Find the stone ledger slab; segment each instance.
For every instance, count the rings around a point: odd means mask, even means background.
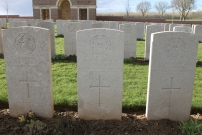
[[[35,27],[20,27],[18,28],[11,28],[7,30],[4,30],[4,36],[3,40],[4,44],[4,55],[6,70],[6,78],[8,89],[8,95],[10,115],[16,117],[21,114],[26,114],[31,110],[38,116],[47,118],[51,118],[54,114],[53,103],[52,81],[51,58],[50,37],[49,30]]]
[[[87,120],[100,120],[98,119],[111,120],[113,119],[117,120],[121,120],[122,108],[122,99],[123,77],[123,59],[124,51],[123,53],[124,45],[124,33],[120,31],[115,30],[103,29],[93,29],[91,30],[77,31],[77,69],[78,91],[78,112],[79,118]]]
[[[146,116],[148,120],[153,120],[168,119],[176,121],[185,121],[189,120],[190,116],[191,105],[194,80],[196,64],[196,60],[198,45],[198,36],[189,33],[179,32],[160,32],[152,34],[151,49],[151,58],[149,64],[149,71],[148,80],[147,95]]]

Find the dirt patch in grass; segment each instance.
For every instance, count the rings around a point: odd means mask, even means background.
[[[27,124],[19,122],[18,118],[10,117],[8,109],[0,109],[0,135],[27,135],[31,134],[42,135],[46,134],[49,135],[103,135],[146,135],[180,135],[182,134],[178,127],[180,122],[178,122],[167,120],[151,121],[147,121],[144,111],[136,111],[138,112],[127,111],[127,113],[122,113],[122,120],[120,121],[112,120],[108,121],[104,120],[90,121],[86,121],[78,118],[78,114],[75,110],[75,108],[71,108],[64,112],[65,108],[58,110],[57,106],[54,115],[54,117],[50,119],[46,119],[37,117],[33,120],[35,121],[31,124]],[[198,113],[196,114],[192,114],[191,117],[195,118],[199,121],[202,121],[202,115]]]

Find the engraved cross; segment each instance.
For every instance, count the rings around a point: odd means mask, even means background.
[[[30,90],[29,92],[30,88],[30,83],[36,83],[36,80],[32,81],[33,80],[30,80],[29,74],[26,70],[26,79],[24,80],[20,80],[20,83],[25,83],[27,86],[28,94],[28,98],[30,98],[30,92],[29,94]]]
[[[175,87],[177,88],[173,87],[173,79],[175,78],[171,77],[171,84],[169,88],[162,88],[162,90],[169,90],[170,94],[169,92],[169,109],[171,105],[171,99],[172,91],[175,90],[180,90],[182,88],[179,88]]]
[[[109,88],[111,86],[101,86],[101,76],[99,76],[99,85],[97,86],[90,86],[90,88],[99,88],[99,107],[101,105],[100,100],[100,90],[103,88]]]

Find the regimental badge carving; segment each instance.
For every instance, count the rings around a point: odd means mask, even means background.
[[[182,39],[178,38],[173,38],[171,39],[167,42],[165,48],[166,46],[165,52],[166,50],[167,57],[173,60],[177,60],[181,57],[183,56],[183,52],[186,47],[184,41]]]
[[[92,37],[91,44],[92,45],[98,45],[96,46],[102,45],[100,46],[105,45],[110,45],[110,42],[106,36],[102,35],[99,35],[95,36],[93,39]]]
[[[19,53],[27,55],[30,54],[35,50],[36,46],[34,38],[29,34],[25,33],[21,33],[23,34],[19,34],[15,40],[15,46],[17,50]]]

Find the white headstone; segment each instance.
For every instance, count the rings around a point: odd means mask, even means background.
[[[183,26],[180,24],[170,24],[169,27],[169,31],[173,31],[173,27],[178,26]]]
[[[28,26],[37,26],[37,25],[40,21],[40,19],[29,19],[27,20]]]
[[[164,31],[164,26],[158,25],[148,25],[146,28],[146,36],[145,47],[145,51],[144,58],[147,60],[149,60],[150,53],[150,49],[151,35],[153,33]]]
[[[56,20],[57,30],[57,35],[64,35],[64,22],[66,21],[62,20]]]
[[[135,24],[137,27],[136,36],[137,34],[137,39],[144,39],[144,23],[142,22],[136,22]]]
[[[1,23],[0,24],[0,54],[3,54],[3,45],[2,36],[3,38],[2,34]]]
[[[146,26],[151,25],[152,25],[152,23],[146,22],[144,24],[144,31],[146,34]]]
[[[202,42],[202,25],[195,25],[194,24],[193,33],[198,35],[199,37],[199,41]]]
[[[136,34],[137,28],[135,24],[131,24],[127,23],[128,24],[121,24],[120,26],[120,30],[123,31],[124,31],[124,56],[125,60],[127,58],[134,57],[135,59],[136,55],[136,42],[137,36]]]
[[[91,29],[92,27],[93,21],[88,20],[85,20],[80,22],[81,24],[81,30],[87,29]]]
[[[0,20],[2,27],[2,28],[6,29],[7,27],[7,23],[6,18],[1,18],[1,22]]]
[[[122,99],[123,77],[123,60],[124,38],[124,33],[120,31],[107,29],[92,29],[90,30],[86,30],[77,32],[77,67],[78,89],[78,112],[79,118],[89,120],[98,120],[103,119],[108,120],[112,119],[121,120],[122,108]]]
[[[191,24],[182,24],[182,26],[186,26],[191,27]]]
[[[49,30],[35,27],[20,27],[16,28],[11,28],[7,30],[4,30],[4,36],[3,40],[4,46],[4,54],[6,70],[6,78],[8,89],[8,93],[9,107],[10,115],[16,117],[21,114],[26,114],[31,110],[38,116],[47,118],[51,118],[54,112],[53,105],[52,81],[51,58],[50,37]]]
[[[110,26],[109,27],[109,22],[107,21],[100,21],[100,23],[102,23],[103,28],[109,28]]]
[[[151,54],[149,66],[149,71],[147,92],[147,96],[146,115],[148,120],[170,119],[176,121],[185,121],[189,120],[190,116],[191,105],[194,80],[196,64],[196,60],[198,45],[198,36],[189,33],[179,32],[161,32],[152,34],[151,49]]]
[[[118,22],[114,21],[110,21],[109,23],[110,27],[110,29],[114,29],[116,30],[120,29],[118,27]]]
[[[165,23],[164,26],[164,31],[169,31],[169,26],[170,24],[169,23]]]
[[[10,26],[10,28],[14,27],[27,26],[28,26],[27,22],[25,21],[14,21],[12,22],[13,21],[9,22]]]
[[[39,25],[37,26],[44,28],[51,30],[50,31],[51,45],[51,56],[52,58],[55,54],[55,32],[54,23],[52,22],[41,22],[37,24]]]
[[[97,24],[92,24],[92,28],[103,28],[103,27],[102,23],[95,23]]]
[[[64,45],[65,55],[67,56],[72,55],[76,55],[76,32],[80,30],[81,30],[81,23],[77,22],[67,22],[69,23],[65,23],[64,26],[65,31],[64,38]]]
[[[193,33],[192,28],[188,26],[175,26],[174,28],[173,26],[173,31],[178,31],[190,33]]]

